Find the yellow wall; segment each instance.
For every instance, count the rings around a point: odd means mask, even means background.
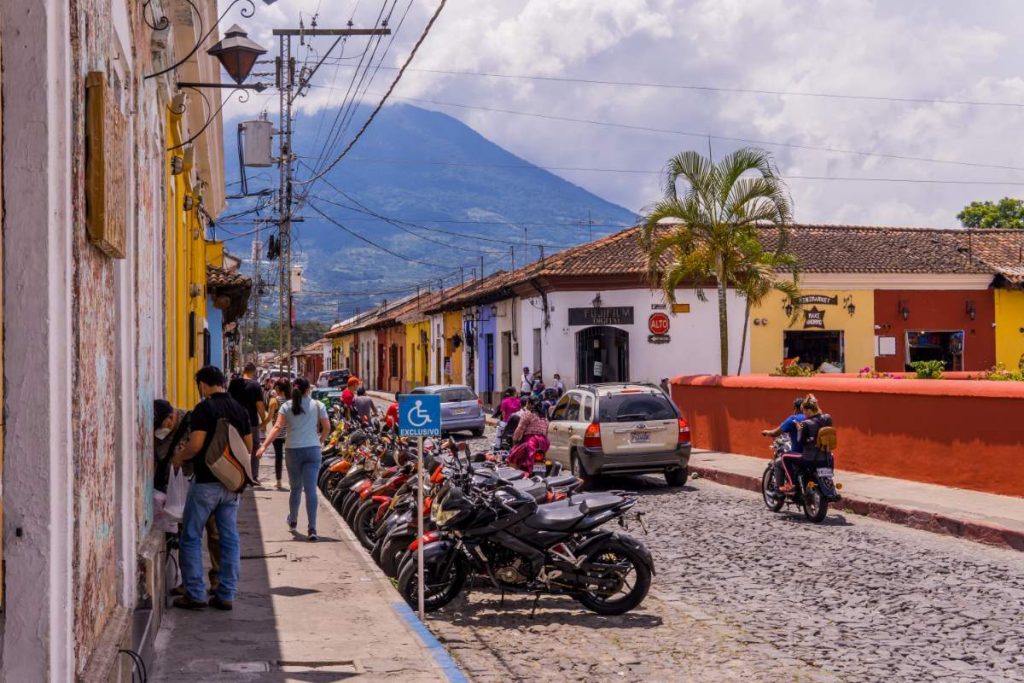
[[[405,352],[406,364],[405,373],[407,389],[425,385],[429,382],[429,360],[430,336],[430,321],[429,319],[406,324],[406,348]],[[427,341],[421,344],[421,332],[426,334]]]
[[[208,257],[219,260],[220,251],[215,246],[209,253],[203,224],[198,211],[199,197],[192,194],[190,167],[186,166],[182,172],[176,175],[171,174],[172,157],[183,155],[180,149],[167,153],[166,277],[165,297],[166,303],[166,346],[167,398],[174,406],[190,409],[198,402],[198,391],[193,378],[203,362],[203,332],[206,315],[206,267]],[[181,117],[168,113],[167,138],[170,147],[181,143]],[[195,314],[193,348],[190,354],[189,321],[191,312]],[[186,211],[184,206],[187,197],[192,197],[193,209]]]
[[[996,361],[1009,369],[1021,368],[1024,363],[1024,308],[1024,291],[1015,290],[995,289],[995,329]]]
[[[451,372],[444,377],[444,382],[459,384],[466,382],[463,373],[463,346],[455,348],[451,340],[457,335],[462,338],[462,311],[454,311],[444,313],[444,356],[450,358]]]
[[[354,335],[349,333],[341,335],[333,339],[333,345],[337,352],[338,364],[337,369],[349,369],[353,375],[358,376],[357,368],[352,367],[352,355],[349,348],[355,343]]]
[[[854,373],[865,367],[874,368],[875,341],[874,318],[874,290],[805,290],[801,295],[821,295],[838,297],[838,305],[810,304],[803,308],[816,307],[824,312],[824,330],[840,330],[844,332],[845,355],[845,371]],[[787,330],[804,330],[804,313],[798,313],[796,320],[792,325],[784,309],[786,298],[782,293],[772,293],[766,298],[764,304],[751,310],[750,337],[751,372],[756,373],[770,373],[780,366],[783,360],[783,332]],[[844,300],[851,296],[856,311],[852,317],[846,310]],[[767,319],[765,325],[755,325],[754,320]]]

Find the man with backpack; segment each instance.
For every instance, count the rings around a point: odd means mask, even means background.
[[[250,419],[253,443],[252,454],[260,445],[260,429],[267,425],[269,417],[266,408],[263,391],[257,380],[257,366],[251,362],[244,366],[242,377],[233,378],[228,386],[228,392],[246,411]],[[259,462],[253,454],[250,464],[253,477],[259,485]]]
[[[241,437],[248,454],[253,452],[252,426],[246,410],[226,392],[224,374],[216,366],[205,366],[196,373],[196,380],[202,400],[191,413],[191,433],[188,445],[173,457],[176,467],[190,461],[194,471],[194,479],[187,497],[182,523],[179,558],[185,594],[174,601],[176,607],[195,610],[210,606],[230,611],[237,586],[240,561],[240,543],[237,527],[237,515],[240,493],[228,489],[209,467],[207,456],[222,420]],[[207,603],[207,592],[203,574],[202,547],[203,530],[211,516],[215,519],[220,538],[221,556],[218,584],[212,598]]]

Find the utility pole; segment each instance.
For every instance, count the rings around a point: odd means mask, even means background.
[[[371,29],[324,29],[300,27],[296,29],[274,29],[272,34],[279,39],[279,55],[275,61],[277,86],[279,93],[280,118],[279,137],[279,160],[280,180],[277,213],[280,249],[279,266],[279,341],[281,352],[281,365],[287,364],[287,371],[292,368],[292,320],[294,303],[291,288],[293,177],[293,164],[294,156],[292,146],[293,120],[292,110],[295,97],[303,93],[312,78],[331,52],[347,36],[377,36],[390,35],[391,30],[387,28]],[[296,64],[291,45],[293,36],[298,36],[303,41],[308,38],[319,36],[332,36],[337,38],[313,69],[296,81]]]
[[[253,323],[251,327],[251,343],[253,351],[252,361],[256,362],[258,354],[256,343],[258,336],[260,320],[259,313],[262,286],[261,277],[261,265],[263,244],[261,238],[261,234],[262,220],[256,220],[256,236],[252,246],[253,274],[253,281],[255,292],[252,314],[253,318]]]

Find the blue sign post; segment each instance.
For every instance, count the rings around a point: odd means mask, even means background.
[[[401,436],[414,437],[441,436],[441,403],[440,396],[427,394],[412,394],[399,397],[399,432]]]
[[[428,436],[441,437],[441,403],[440,396],[427,394],[413,394],[399,396],[399,434],[404,437],[418,437],[417,500],[417,554],[418,574],[417,578],[418,588],[418,610],[421,621],[425,621],[424,600],[423,516],[424,474],[423,452],[424,448],[423,438]]]

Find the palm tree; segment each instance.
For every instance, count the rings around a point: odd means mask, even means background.
[[[727,306],[727,291],[730,286],[743,290],[747,282],[751,293],[757,294],[752,274],[774,268],[770,261],[785,256],[781,248],[772,256],[759,247],[758,232],[760,226],[773,225],[779,228],[778,246],[785,245],[785,227],[791,220],[790,198],[769,153],[759,149],[741,148],[716,163],[694,151],[683,152],[669,160],[664,181],[664,197],[649,210],[641,231],[641,241],[648,258],[648,272],[652,282],[661,288],[669,302],[674,303],[676,287],[683,283],[692,284],[700,301],[706,300],[702,284],[713,279],[717,290],[719,321],[721,374],[727,375],[729,355]],[[677,187],[681,179],[687,186],[681,194]]]
[[[784,242],[780,241],[774,252],[765,252],[760,242],[755,240],[751,245],[751,249],[744,267],[738,275],[736,288],[743,295],[745,302],[744,318],[740,353],[737,368],[737,374],[741,374],[745,355],[747,334],[751,309],[761,305],[772,291],[782,291],[792,308],[791,323],[800,311],[797,261],[794,256],[785,252]],[[787,275],[786,270],[792,275]]]

